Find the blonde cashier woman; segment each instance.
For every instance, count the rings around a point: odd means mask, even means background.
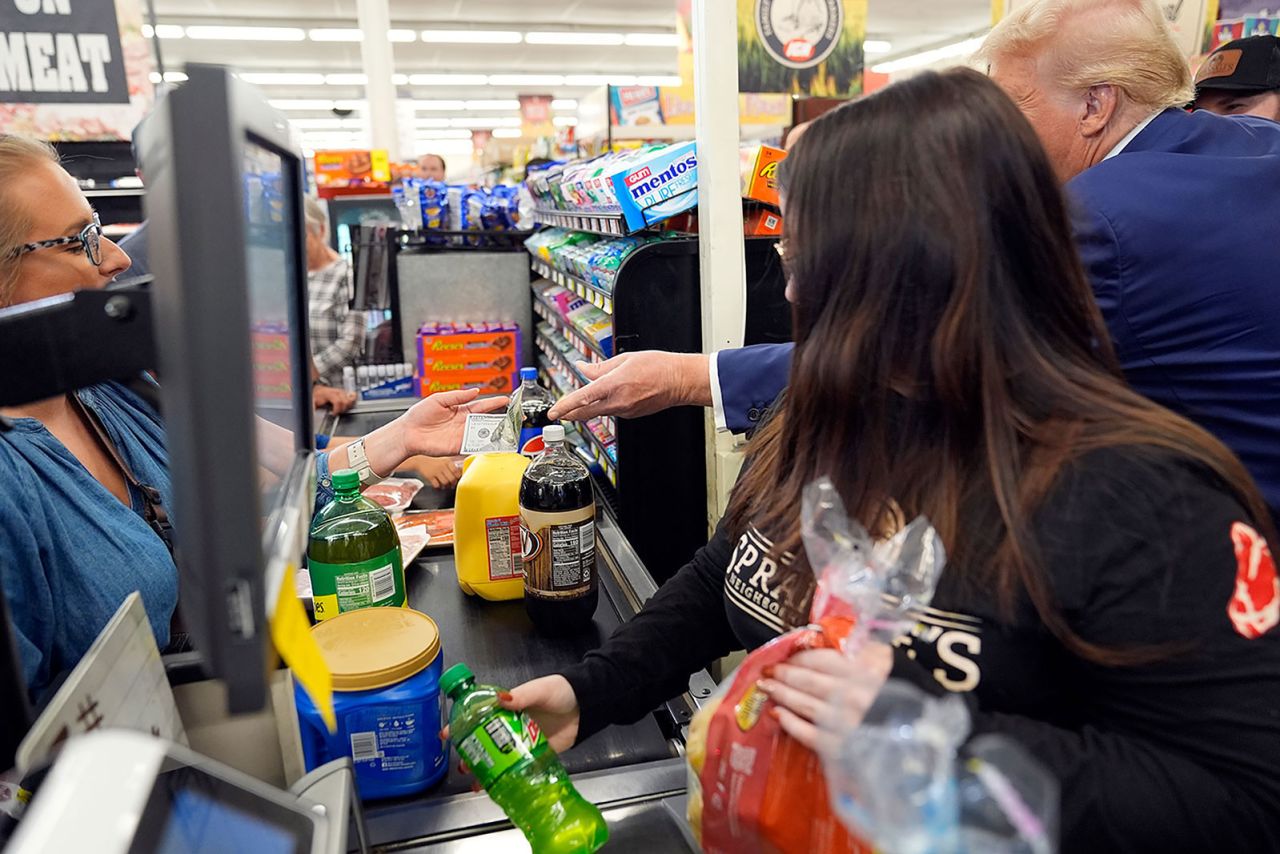
[[[168,514],[172,496],[162,422],[154,409],[120,383],[106,382],[53,398],[0,410],[12,427],[0,433],[0,578],[11,612],[29,694],[37,702],[60,674],[74,666],[127,595],[139,590],[159,646],[167,645],[178,594],[176,567],[166,544],[147,518],[156,515],[155,502],[128,481],[126,466],[137,484],[152,487],[161,511]],[[0,308],[87,288],[101,288],[130,267],[128,255],[102,234],[93,209],[48,144],[0,134]],[[364,437],[364,453],[373,472],[386,475],[412,455],[446,456],[459,452],[467,405],[476,393],[460,392],[426,398],[392,423]],[[329,470],[349,466],[347,445],[318,457],[320,482],[327,483]],[[505,400],[475,402],[477,413],[505,407]]]

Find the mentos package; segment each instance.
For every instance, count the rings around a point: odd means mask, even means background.
[[[623,169],[610,175],[610,181],[620,209],[629,229],[636,230],[655,223],[696,206],[698,162],[695,143],[691,141],[661,148],[644,157],[628,162]]]

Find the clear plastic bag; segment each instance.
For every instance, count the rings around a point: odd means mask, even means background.
[[[824,478],[805,489],[800,529],[817,583],[808,626],[786,633],[752,652],[690,724],[689,749],[689,824],[706,852],[822,852],[826,854],[860,854],[873,850],[833,809],[819,756],[787,735],[768,711],[774,701],[757,687],[765,668],[806,649],[833,648],[852,654],[869,638],[889,642],[911,624],[911,612],[929,602],[946,557],[940,541],[927,520],[917,519],[884,542],[875,543],[862,526],[847,517],[836,489]]]

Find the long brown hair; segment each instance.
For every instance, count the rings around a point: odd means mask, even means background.
[[[801,558],[797,516],[804,485],[824,474],[832,477],[851,515],[874,532],[884,532],[901,513],[928,515],[953,557],[949,571],[995,591],[1006,614],[1025,593],[1053,634],[1079,655],[1108,664],[1147,659],[1149,651],[1106,649],[1086,642],[1068,629],[1039,564],[1030,520],[1068,462],[1086,451],[1117,446],[1172,452],[1217,474],[1272,539],[1270,514],[1241,462],[1207,432],[1131,391],[1121,377],[1110,341],[1074,246],[1063,195],[1035,133],[1013,103],[987,78],[969,69],[920,75],[833,111],[815,122],[783,163],[787,269],[792,286],[795,348],[788,391],[747,449],[747,468],[728,506],[729,526],[740,535],[750,524]]]

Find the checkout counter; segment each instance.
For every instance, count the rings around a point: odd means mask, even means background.
[[[482,681],[510,687],[576,662],[610,635],[615,628],[636,613],[657,588],[604,502],[597,500],[597,567],[602,591],[592,628],[578,636],[550,639],[536,633],[520,602],[489,602],[464,594],[457,583],[452,551],[428,548],[405,572],[409,605],[431,616],[439,626],[445,667],[465,661]],[[580,793],[601,808],[610,828],[610,841],[604,850],[622,852],[697,851],[685,823],[686,766],[683,757],[683,732],[699,703],[712,695],[714,684],[706,671],[693,676],[688,692],[634,725],[610,727],[560,756]],[[485,792],[472,793],[473,779],[458,772],[455,753],[447,780],[422,796],[364,804],[364,816],[372,846],[400,852],[444,852],[520,850],[527,844]],[[321,431],[334,435],[362,435],[394,419],[404,408],[365,403],[349,414],[317,420]],[[414,500],[415,510],[451,506],[452,496],[426,487]]]

